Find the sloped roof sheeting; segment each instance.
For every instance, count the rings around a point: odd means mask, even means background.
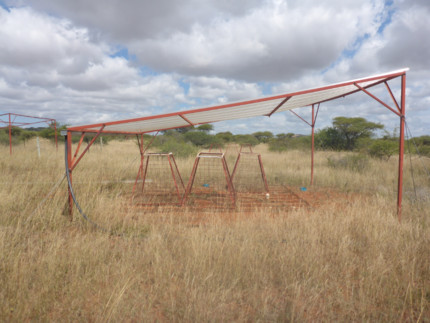
[[[78,126],[69,127],[68,130],[74,132],[97,132],[103,127],[102,133],[147,133],[157,131],[215,122],[259,116],[270,116],[274,113],[309,106],[349,95],[354,93],[360,91],[358,85],[363,88],[368,88],[405,74],[410,69],[406,68],[400,70],[350,81],[334,84],[327,86],[301,91],[257,99],[226,104],[210,107],[152,116],[110,122]]]

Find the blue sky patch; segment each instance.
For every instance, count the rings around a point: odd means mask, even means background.
[[[124,58],[129,61],[135,61],[137,60],[136,55],[131,54],[130,56],[128,49],[124,47],[119,47],[118,51],[111,55],[109,56],[114,58],[116,57],[120,57]]]
[[[2,1],[0,1],[0,7],[1,7],[7,11],[10,12],[10,8]]]

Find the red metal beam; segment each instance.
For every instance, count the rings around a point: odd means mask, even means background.
[[[310,183],[311,187],[313,185],[314,165],[314,130],[316,121],[319,111],[320,104],[318,104],[316,115],[315,113],[314,104],[312,104],[312,119],[311,123],[310,123],[303,118],[292,110],[288,110],[291,112],[307,124],[312,127],[311,138],[311,179]]]
[[[314,132],[315,120],[314,105],[312,105],[312,122],[311,129],[312,127],[311,144],[311,180],[310,184],[312,187],[313,183],[314,167]]]
[[[312,127],[312,125],[307,121],[295,112],[292,110],[288,110],[295,115],[307,124]]]
[[[401,109],[398,104],[398,103],[393,94],[391,90],[391,89],[386,81],[384,83],[393,101],[396,106],[399,113],[401,114]]]
[[[405,108],[406,86],[406,75],[402,75],[401,82],[401,106],[400,127],[399,150],[399,156],[398,179],[398,188],[397,207],[398,219],[401,223],[402,213],[402,205],[403,183],[403,171],[404,149],[404,142],[405,120],[405,115],[406,111]]]
[[[194,124],[187,118],[183,115],[181,114],[178,115],[185,121],[191,125],[189,126],[194,126]]]
[[[91,146],[101,133],[102,129],[103,131],[104,126],[102,126],[99,131],[93,138],[82,153],[81,154],[78,159],[74,162],[70,168],[71,171],[75,170],[74,169],[85,154],[89,149]]]
[[[70,165],[74,165],[73,164],[76,158],[81,146],[86,133],[84,131],[81,135],[77,148],[76,147],[75,153],[73,157],[72,161]]]
[[[70,185],[72,185],[72,172],[71,168],[72,162],[72,134],[68,130],[66,139],[67,141],[67,158],[69,170],[70,181]],[[73,199],[71,190],[69,184],[68,187],[68,200],[69,212],[70,220],[72,220],[73,216]]]
[[[281,107],[290,99],[291,99],[292,96],[288,97],[286,97],[282,102],[281,100],[281,104],[280,102],[277,107],[274,109],[268,114],[265,116],[271,117],[272,113],[273,114]]]
[[[387,108],[397,115],[400,116],[402,115],[397,111],[392,108],[384,102],[368,91],[366,89],[355,83],[353,84],[362,91],[367,94],[374,99]]]

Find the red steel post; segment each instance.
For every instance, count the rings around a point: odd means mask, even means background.
[[[266,192],[269,193],[269,187],[267,181],[266,175],[264,169],[262,161],[261,156],[262,155],[258,154],[258,159],[259,163],[262,176],[263,181],[265,186]]]
[[[242,153],[240,152],[238,155],[238,156],[235,163],[231,177],[232,181],[233,181],[235,175],[237,170]]]
[[[402,211],[402,204],[403,172],[404,148],[404,142],[405,120],[405,112],[406,82],[406,74],[403,74],[401,80],[401,106],[400,127],[399,150],[399,157],[398,180],[398,188],[397,209],[399,223],[401,221]]]
[[[180,173],[174,157],[172,154],[172,159],[176,169],[178,173],[179,178],[183,189],[185,190],[185,188],[182,177]]]
[[[178,185],[175,174],[172,164],[171,159],[172,154],[171,153],[167,155],[167,157],[171,172],[177,194],[178,198],[179,204],[180,206],[182,202],[182,199]]]
[[[142,182],[142,192],[143,194],[146,178],[147,172],[149,163],[150,155],[147,155],[146,158],[145,170],[144,170]]]
[[[311,179],[310,184],[312,187],[313,183],[314,167],[314,132],[315,120],[314,105],[312,105],[312,121],[311,128],[312,126],[311,149]]]
[[[191,192],[191,191],[194,181],[197,169],[200,159],[199,154],[196,158],[195,161],[187,186],[187,187],[184,194],[181,205],[184,206],[186,202],[188,196]]]
[[[236,204],[236,196],[235,191],[230,174],[228,168],[228,166],[224,157],[224,155],[223,155],[221,160],[223,167],[228,189],[233,206],[237,205]]]
[[[136,136],[140,153],[140,164],[137,175],[135,181],[132,191],[132,194],[134,194],[137,184],[139,177],[142,177],[142,181],[143,179],[143,163],[144,159],[143,146],[143,134],[141,134],[141,139],[139,142],[139,137],[137,134]]]
[[[85,136],[85,132],[82,132],[79,142],[74,155],[73,156],[72,162],[73,164],[78,154],[84,138]]]
[[[70,180],[70,184],[72,184],[72,157],[72,134],[69,130],[67,133],[67,143],[68,149],[67,154],[67,158],[69,170]],[[68,194],[69,214],[71,221],[73,217],[73,199],[70,187],[68,187]]]

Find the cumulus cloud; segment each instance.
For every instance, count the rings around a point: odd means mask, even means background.
[[[190,31],[177,31],[165,37],[154,37],[131,43],[130,47],[141,60],[159,70],[173,70],[179,73],[198,75],[209,75],[253,81],[268,81],[291,80],[305,71],[313,71],[322,69],[336,60],[344,49],[354,45],[356,38],[375,33],[379,25],[383,6],[366,1],[359,6],[349,2],[330,1],[317,5],[294,6],[282,1],[269,1],[235,19],[214,19],[203,25],[199,23],[193,24]]]
[[[31,115],[40,114],[54,116],[63,122],[73,123],[92,122],[105,118],[107,112],[111,113],[111,118],[122,116],[151,114],[156,112],[155,107],[174,108],[177,104],[187,102],[183,88],[178,84],[177,76],[162,74],[143,76],[137,68],[121,57],[111,57],[113,49],[103,42],[96,43],[90,40],[88,29],[74,27],[70,21],[42,14],[28,7],[13,8],[8,11],[0,9],[0,99],[1,108],[13,112],[25,112]]]
[[[180,109],[259,97],[263,95],[290,92],[383,72],[409,66],[407,108],[421,118],[410,117],[419,129],[425,129],[423,116],[428,116],[430,49],[429,42],[425,41],[430,30],[430,23],[427,18],[430,12],[429,2],[424,0],[366,0],[362,1],[346,0],[255,0],[243,2],[223,0],[143,1],[94,0],[90,1],[6,0],[9,10],[0,8],[0,104],[4,112],[17,111],[57,118],[66,123],[86,123],[176,111]],[[365,95],[350,97],[348,102],[324,103],[319,125],[329,125],[332,116],[341,115],[352,116],[359,114],[375,121],[392,122],[385,119],[384,109],[375,109],[375,102]],[[282,114],[264,121],[243,123],[251,128],[269,127],[283,129],[275,132],[302,132],[303,125],[288,114]],[[305,117],[309,116],[308,108],[301,111]],[[378,95],[385,95],[377,90]]]
[[[99,1],[65,1],[30,0],[33,6],[68,17],[79,25],[89,26],[95,35],[101,35],[126,46],[136,56],[140,63],[160,72],[175,72],[181,74],[200,76],[214,76],[252,81],[285,81],[293,79],[305,71],[313,71],[322,69],[333,62],[345,48],[353,48],[360,37],[375,34],[379,27],[384,16],[384,4],[383,0],[347,1],[333,0],[321,2],[307,1],[285,1],[277,0],[237,2],[233,1],[203,1],[187,0],[179,2],[164,0],[154,2],[133,0],[126,3],[117,0]]]

